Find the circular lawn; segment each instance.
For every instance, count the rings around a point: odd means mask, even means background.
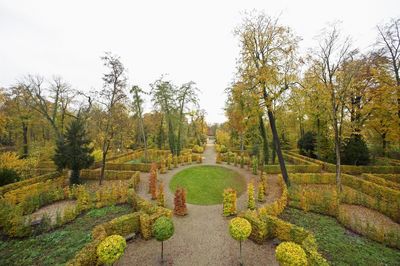
[[[246,180],[238,173],[232,170],[218,166],[196,166],[181,171],[173,177],[169,185],[170,190],[173,192],[179,187],[185,188],[187,195],[186,199],[187,203],[199,205],[207,205],[220,204],[224,201],[222,195],[225,188],[232,188],[237,191],[238,197],[246,188]]]

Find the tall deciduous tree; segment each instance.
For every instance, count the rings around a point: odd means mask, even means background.
[[[103,79],[104,85],[102,90],[100,93],[101,98],[100,103],[105,107],[105,115],[103,123],[101,123],[102,139],[102,163],[99,184],[101,185],[104,178],[104,174],[107,156],[113,139],[117,131],[118,126],[116,122],[118,119],[118,111],[121,107],[122,102],[126,96],[125,91],[127,79],[126,77],[125,68],[119,57],[108,52],[101,58],[104,65],[109,71],[103,75]]]
[[[177,94],[177,102],[179,107],[178,122],[178,133],[177,138],[176,151],[177,155],[181,155],[180,154],[182,143],[181,137],[182,133],[182,127],[184,123],[185,109],[188,108],[187,104],[192,104],[196,106],[198,105],[198,90],[195,86],[195,83],[192,81],[189,82],[184,84],[178,89]]]
[[[162,80],[162,78],[155,81],[151,86],[151,93],[153,102],[155,107],[159,109],[164,114],[163,118],[165,117],[167,123],[168,131],[168,140],[170,148],[172,154],[177,155],[177,150],[175,133],[175,129],[173,121],[174,112],[175,104],[175,96],[176,90],[171,82]],[[161,120],[160,132],[161,132],[164,119]]]
[[[380,46],[381,44],[383,54],[388,58],[393,74],[395,78],[395,83],[397,95],[397,113],[399,120],[400,124],[400,18],[396,19],[392,19],[387,25],[378,26],[378,29],[380,37]]]
[[[282,174],[286,183],[289,184],[288,175],[282,153],[273,110],[273,101],[277,100],[284,92],[294,85],[296,80],[297,62],[296,52],[299,38],[294,36],[290,28],[280,25],[277,19],[274,19],[261,12],[257,14],[248,14],[243,20],[240,26],[235,30],[235,34],[239,37],[241,49],[239,70],[241,77],[251,85],[251,89],[260,97],[263,105],[266,109]]]
[[[144,147],[144,151],[145,161],[147,161],[147,143],[145,130],[143,118],[143,103],[144,101],[141,94],[145,93],[142,89],[137,86],[132,86],[131,91],[133,98],[132,106],[134,114],[137,117],[140,130],[141,131],[142,139]]]
[[[342,127],[344,118],[345,102],[353,78],[354,72],[349,72],[346,66],[346,60],[349,60],[354,53],[351,49],[351,43],[348,37],[343,39],[336,25],[334,25],[320,36],[319,46],[312,58],[312,70],[316,78],[318,78],[321,83],[323,88],[330,96],[331,118],[334,131],[334,136],[336,160],[336,179],[337,185],[340,190],[342,189],[341,182],[341,159],[340,148],[342,140]]]

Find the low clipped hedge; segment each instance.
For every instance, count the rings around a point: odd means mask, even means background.
[[[365,166],[345,165],[341,165],[341,168],[342,172],[349,174],[355,175],[359,175],[363,173],[387,174],[400,174],[400,166]],[[329,163],[297,154],[294,152],[286,152],[286,154],[290,155],[297,158],[321,165],[324,171],[331,172],[336,172],[336,165],[334,164]]]
[[[105,173],[104,180],[124,180],[129,179],[133,176],[139,175],[141,173],[138,171],[125,171],[109,170],[105,170]],[[92,170],[84,169],[86,170],[81,170],[81,174],[80,174],[82,179],[91,180],[98,180],[100,177],[100,170]]]
[[[152,225],[156,219],[162,216],[172,217],[172,210],[157,206],[141,198],[135,194],[131,203],[136,210],[136,212],[118,217],[110,221],[97,226],[92,231],[92,238],[93,240],[84,247],[76,254],[74,258],[67,262],[67,266],[87,266],[98,265],[99,263],[96,251],[97,251],[97,246],[107,237],[111,235],[119,235],[126,236],[133,233],[137,234],[140,233],[144,239],[148,239],[152,237]]]
[[[267,214],[273,216],[277,216],[281,214],[284,210],[287,204],[288,200],[288,190],[286,185],[283,179],[282,175],[279,175],[279,183],[278,183],[281,189],[281,194],[279,198],[275,201],[273,203],[269,203],[265,204],[261,207],[258,209],[260,214]]]
[[[327,261],[322,256],[318,251],[317,244],[313,234],[303,228],[284,221],[276,217],[265,214],[259,214],[255,211],[249,210],[239,215],[251,223],[252,227],[252,231],[249,238],[258,243],[262,243],[268,239],[277,238],[282,241],[288,241],[293,242],[301,246],[304,250],[307,256],[308,265],[329,265]]]
[[[0,187],[0,195],[2,195],[10,191],[21,188],[25,186],[26,186],[41,182],[58,177],[60,174],[56,172],[53,171],[53,172],[45,174],[35,177],[30,178],[25,180],[10,184]]]
[[[320,165],[315,164],[311,165],[286,165],[287,172],[290,173],[320,173],[322,170],[322,166]],[[267,165],[265,166],[264,167],[264,171],[269,174],[280,174],[281,172],[280,165]]]
[[[374,176],[382,178],[388,181],[394,182],[400,184],[400,174],[374,174]]]
[[[105,169],[108,170],[127,171],[131,171],[150,172],[152,163],[119,163],[121,164],[113,163],[107,163]]]
[[[400,190],[400,183],[397,183],[386,179],[375,175],[373,174],[362,174],[362,176],[364,179],[364,180],[372,182],[378,185],[384,186],[392,189],[399,190]]]

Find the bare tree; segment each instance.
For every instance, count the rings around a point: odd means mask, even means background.
[[[44,77],[37,75],[35,76],[29,75],[19,82],[18,87],[23,90],[23,93],[27,96],[23,98],[26,100],[26,105],[43,116],[50,124],[57,138],[61,138],[64,130],[65,118],[67,114],[67,110],[75,95],[75,94],[70,85],[58,76],[54,76],[51,81],[46,83]]]
[[[397,112],[399,120],[400,118],[400,72],[399,74],[400,68],[400,18],[392,19],[387,25],[377,26],[379,32],[380,38],[379,44],[382,48],[382,52],[388,59],[391,65],[392,70],[395,78],[395,85],[397,88],[397,100],[398,108]]]
[[[104,123],[101,123],[101,129],[103,133],[102,146],[102,163],[99,184],[101,185],[104,178],[106,159],[113,139],[117,129],[115,121],[119,105],[126,96],[125,91],[127,79],[125,68],[121,62],[119,57],[108,52],[101,58],[104,65],[109,71],[103,75],[104,86],[100,93],[100,103],[104,106],[105,114]]]
[[[325,30],[319,38],[319,46],[312,57],[312,64],[311,68],[314,73],[316,78],[320,81],[325,91],[329,93],[331,105],[331,115],[332,125],[334,129],[334,137],[336,161],[336,180],[340,192],[342,188],[341,181],[341,161],[340,148],[342,140],[342,128],[344,116],[345,102],[348,96],[348,92],[353,78],[354,72],[350,72],[346,65],[347,60],[349,60],[355,52],[355,50],[351,50],[351,42],[348,36],[343,39],[336,25],[333,25],[332,28]]]

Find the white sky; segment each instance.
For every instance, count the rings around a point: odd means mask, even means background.
[[[101,77],[104,70],[100,58],[104,51],[110,51],[121,56],[122,61],[128,70],[130,84],[136,84],[149,91],[148,84],[167,72],[168,78],[178,84],[193,80],[202,92],[200,96],[201,107],[207,111],[207,122],[221,122],[225,120],[223,108],[226,97],[224,91],[233,78],[235,70],[235,61],[238,55],[238,43],[232,33],[234,28],[240,21],[242,10],[262,9],[272,16],[280,15],[282,23],[291,27],[303,40],[300,45],[303,50],[314,45],[313,37],[329,22],[337,20],[342,21],[345,33],[351,35],[356,45],[362,50],[369,49],[376,39],[376,25],[392,17],[399,17],[400,13],[399,2],[394,0],[364,1],[339,0],[321,1],[278,1],[228,1],[174,1],[170,0],[154,1],[76,1],[38,0],[32,1],[0,0],[0,86],[6,87],[15,84],[16,80],[27,74],[40,74],[49,78],[53,75],[60,75],[79,90],[100,89],[102,85]]]

